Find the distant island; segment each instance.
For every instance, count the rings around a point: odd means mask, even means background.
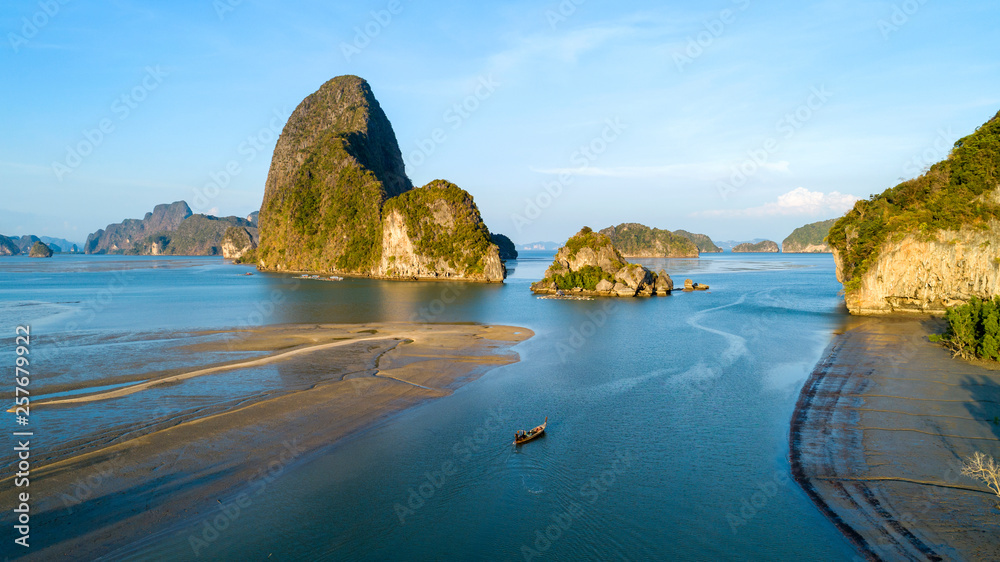
[[[518,252],[514,243],[506,236],[502,234],[491,233],[491,241],[498,246],[499,254],[501,260],[516,260],[518,256]]]
[[[833,250],[825,241],[826,236],[838,219],[837,218],[811,223],[795,229],[790,235],[783,240],[781,248],[782,253],[829,253]]]
[[[51,258],[54,252],[43,242],[39,240],[33,244],[29,251],[29,257],[36,258]]]
[[[230,228],[235,227],[243,229],[254,245],[257,235],[257,230],[248,219],[233,216],[221,217],[193,213],[186,202],[178,201],[171,204],[157,205],[141,219],[127,219],[120,223],[112,224],[89,235],[84,246],[85,254],[172,255],[225,255],[223,248],[226,235]]]
[[[557,250],[563,245],[559,243],[551,241],[540,241],[521,245],[521,250],[533,250],[540,251],[553,250]]]
[[[242,260],[254,262],[260,270],[318,272],[395,279],[435,279],[448,278],[501,283],[506,275],[499,248],[494,242],[470,193],[441,178],[415,189],[405,172],[403,159],[391,125],[365,79],[348,75],[330,79],[295,108],[276,143],[259,215],[260,245]]]
[[[755,238],[750,240],[722,240],[716,241],[717,246],[720,247],[721,251],[731,251],[737,246],[741,244],[755,244],[766,240],[762,238]]]
[[[732,248],[732,253],[777,253],[781,251],[775,242],[768,240],[764,240],[756,243],[751,243],[747,242],[739,244]]]
[[[0,235],[0,256],[30,255],[30,252],[34,245],[40,242],[44,244],[52,253],[72,253],[80,251],[75,244],[64,239],[53,238],[45,236],[40,237],[35,235],[11,236],[11,237]]]
[[[718,253],[723,252],[723,248],[715,244],[711,238],[704,234],[691,233],[685,230],[674,230],[673,234],[682,236],[693,242],[697,247],[700,253]]]
[[[663,271],[653,273],[643,266],[626,262],[609,237],[588,227],[585,227],[567,241],[566,245],[557,252],[553,263],[546,271],[543,279],[530,285],[534,293],[626,297],[664,295],[670,294],[673,288],[672,279]]]
[[[698,247],[690,239],[667,230],[653,228],[637,223],[623,223],[616,226],[611,226],[600,230],[600,234],[607,236],[616,249],[625,257],[656,258],[691,257],[698,257],[699,253]]]
[[[1000,116],[999,112],[975,132],[957,141],[948,158],[935,164],[924,174],[855,204],[852,210],[834,224],[826,238],[833,249],[837,277],[844,284],[846,306],[853,314],[879,314],[889,312],[942,313],[949,307],[964,303],[975,297],[990,299],[1000,292],[1000,193]]]

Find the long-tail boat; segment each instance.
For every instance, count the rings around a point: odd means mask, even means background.
[[[545,421],[540,425],[526,432],[522,430],[517,431],[515,435],[514,445],[519,445],[527,442],[543,434],[547,425],[547,415]]]

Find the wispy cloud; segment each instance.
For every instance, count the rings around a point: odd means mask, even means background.
[[[727,209],[700,211],[691,215],[701,217],[755,217],[801,215],[837,214],[842,214],[852,207],[859,197],[834,191],[827,193],[811,191],[801,186],[777,197],[776,201],[766,203],[759,206],[742,209]]]

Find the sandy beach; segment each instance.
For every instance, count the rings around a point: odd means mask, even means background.
[[[943,331],[943,320],[927,317],[852,319],[852,326],[834,339],[802,390],[791,424],[790,451],[793,476],[816,504],[860,550],[870,560],[983,560],[1000,558],[1000,511],[997,497],[980,482],[960,475],[960,462],[977,451],[1000,457],[1000,370],[952,358],[950,351],[927,340],[928,334]]]
[[[293,374],[300,369],[320,370],[330,375],[303,388],[283,389],[251,396],[237,406],[221,410],[206,409],[199,416],[139,421],[98,442],[79,444],[40,454],[32,467],[31,484],[32,547],[28,559],[78,558],[89,559],[110,553],[115,557],[128,554],[128,546],[225,506],[237,505],[261,473],[285,470],[408,407],[445,395],[493,368],[519,361],[511,347],[533,335],[528,329],[506,326],[371,323],[344,325],[286,325],[232,333],[236,337],[188,346],[191,354],[215,352],[221,349],[266,352],[258,357],[172,371],[106,391],[42,400],[32,404],[33,415],[42,416],[46,408],[75,408],[83,417],[126,396],[134,397],[163,385],[182,385],[191,380],[268,365]],[[12,524],[9,511],[2,516],[3,525]],[[9,471],[0,485],[12,486]]]

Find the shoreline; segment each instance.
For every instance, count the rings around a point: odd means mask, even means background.
[[[941,329],[941,319],[909,316],[852,318],[852,326],[833,339],[803,387],[791,419],[789,435],[789,459],[793,478],[817,507],[867,559],[994,559],[1000,556],[1000,541],[991,540],[1000,529],[997,519],[996,498],[982,483],[960,475],[960,461],[978,450],[995,457],[1000,453],[1000,427],[992,421],[1000,412],[1000,372],[954,358],[945,348],[929,342],[926,336]]]
[[[288,470],[383,423],[407,409],[443,397],[497,367],[518,362],[521,357],[510,348],[534,335],[530,329],[508,326],[465,324],[370,323],[345,325],[288,325],[258,330],[236,343],[247,348],[269,348],[272,354],[238,364],[206,365],[189,369],[187,373],[89,396],[54,407],[79,409],[79,415],[100,415],[101,408],[113,408],[122,396],[139,397],[165,383],[174,388],[188,380],[197,381],[264,361],[279,370],[283,383],[309,369],[320,369],[328,377],[306,386],[249,399],[230,407],[162,426],[158,420],[133,420],[120,428],[122,439],[77,450],[32,467],[32,528],[40,530],[26,559],[50,559],[57,556],[87,557],[126,555],[130,549],[188,528],[192,538],[202,530],[194,525],[219,512],[220,507],[253,500],[256,487],[266,483],[259,475]],[[189,352],[207,351],[232,342],[196,343]],[[133,424],[149,424],[152,430],[132,438]],[[289,341],[301,344],[290,350]],[[7,512],[0,520],[9,524]]]

